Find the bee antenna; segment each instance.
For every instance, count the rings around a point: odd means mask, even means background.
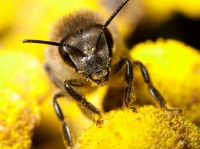
[[[113,19],[124,6],[129,0],[125,0],[117,9],[106,22],[102,28],[103,31],[110,23]]]
[[[117,9],[110,17],[103,26],[102,29],[97,37],[95,45],[96,49],[97,48],[101,38],[102,33],[104,30],[110,23],[118,13],[124,6],[129,0],[125,0]]]
[[[21,41],[24,43],[34,43],[45,44],[57,46],[64,46],[66,45],[61,43],[49,41],[40,40],[26,39]]]

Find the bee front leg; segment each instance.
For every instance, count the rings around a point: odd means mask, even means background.
[[[127,107],[129,107],[130,98],[132,86],[133,80],[133,70],[131,62],[126,58],[125,58],[121,60],[116,64],[114,65],[113,70],[114,73],[118,72],[123,66],[125,63],[126,65],[125,80],[127,85],[125,89],[124,102]]]
[[[133,80],[133,71],[132,71],[135,66],[139,66],[142,73],[142,75],[144,79],[145,83],[147,83],[148,87],[148,89],[150,93],[154,98],[157,104],[161,109],[176,110],[180,112],[181,112],[181,110],[177,108],[172,109],[168,109],[166,106],[166,103],[164,99],[157,89],[154,87],[147,70],[144,65],[140,62],[139,61],[135,61],[132,63],[126,58],[125,58],[120,61],[114,66],[114,72],[116,72],[120,70],[125,63],[126,65],[126,67],[125,80],[127,84],[127,87],[125,89],[125,105],[128,107],[130,101],[131,87]]]
[[[77,101],[79,106],[84,113],[91,119],[93,120],[97,120],[101,117],[101,113],[100,112],[94,105],[89,102],[79,93],[73,89],[70,85],[71,85],[70,82],[73,82],[70,80],[66,81],[65,80],[64,85],[65,89],[71,97]],[[74,79],[73,81],[74,82]]]
[[[52,80],[57,87],[62,88],[62,89],[67,91],[67,92],[73,99],[77,101],[79,106],[84,113],[90,118],[94,120],[95,119],[96,121],[96,116],[99,118],[97,118],[98,120],[101,116],[100,111],[93,105],[84,98],[81,94],[74,90],[71,86],[82,87],[83,85],[87,85],[88,83],[84,78],[76,79],[67,80],[64,82],[64,86],[63,87],[63,83],[52,74],[50,66],[47,64],[45,64],[44,67],[48,74],[50,79]]]
[[[132,64],[131,61],[126,58],[125,58],[121,60],[114,66],[113,71],[115,73],[119,71],[123,66],[124,65],[126,64],[125,80],[127,84],[126,88],[125,89],[125,97],[124,101],[126,106],[128,107],[130,100],[131,88],[133,80],[133,67],[138,66],[139,66],[142,73],[143,77],[145,81],[148,85],[149,90],[151,94],[155,99],[158,104],[159,104],[161,108],[165,108],[165,102],[162,96],[161,95],[155,88],[152,84],[150,77],[145,67],[142,63],[138,61],[134,61]]]
[[[138,61],[134,61],[133,63],[133,67],[138,66],[139,66],[142,73],[142,75],[144,79],[145,83],[147,83],[148,87],[148,89],[150,93],[154,98],[154,99],[157,104],[161,109],[165,109],[178,112],[179,113],[180,113],[183,111],[179,108],[170,108],[172,109],[167,108],[166,103],[163,97],[155,87],[154,87],[149,75],[147,70],[144,65],[140,62]]]
[[[73,142],[72,135],[69,127],[66,121],[65,120],[63,113],[58,102],[57,103],[58,98],[66,96],[64,94],[60,92],[60,93],[55,94],[53,98],[53,106],[56,114],[59,120],[61,121],[62,125],[62,130],[63,136],[67,146],[71,149],[71,147],[72,149],[74,144]],[[44,67],[49,77],[56,86],[58,87],[62,86],[62,82],[52,75],[50,66],[47,64],[45,64]]]
[[[60,121],[61,121],[62,125],[62,130],[64,139],[66,142],[67,146],[69,146],[71,148],[73,148],[74,143],[73,145],[72,135],[69,127],[64,118],[63,112],[62,111],[57,101],[57,99],[64,96],[62,93],[57,93],[59,94],[55,94],[53,100],[53,106],[57,116]]]
[[[44,67],[48,75],[51,80],[56,86],[60,88],[64,88],[71,97],[77,101],[79,106],[84,113],[86,113],[87,116],[92,119],[95,119],[95,116],[97,116],[97,120],[99,120],[101,116],[100,111],[94,106],[91,103],[87,102],[85,98],[80,94],[74,90],[71,86],[75,86],[80,87],[88,83],[83,79],[75,79],[69,80],[64,82],[64,84],[52,74],[50,66],[47,64],[45,64]],[[73,144],[72,134],[68,125],[66,121],[65,120],[62,110],[57,100],[58,100],[58,98],[66,96],[64,93],[60,92],[60,93],[55,94],[53,100],[53,106],[56,114],[59,120],[61,121],[62,125],[62,130],[64,138],[68,147],[73,148],[74,142]]]
[[[159,92],[153,85],[152,80],[151,82],[150,76],[146,68],[142,63],[138,61],[134,61],[133,63],[133,67],[138,66],[139,66],[142,73],[142,75],[146,84],[148,85],[148,89],[150,93],[154,98],[158,106],[162,109],[167,109],[166,105],[165,107],[166,103],[163,97]]]
[[[74,80],[64,81],[64,86],[69,95],[78,102],[79,106],[86,114],[89,118],[94,119],[95,119],[95,116],[97,116],[97,123],[101,116],[100,112],[95,106],[90,103],[86,101],[86,99],[82,97],[82,95],[75,91],[69,84],[71,83],[76,86],[80,86],[82,84],[78,83],[74,83],[77,82]],[[71,132],[69,127],[66,121],[65,121],[63,113],[58,102],[57,101],[58,98],[66,96],[64,94],[60,92],[60,93],[54,95],[53,102],[53,106],[57,116],[60,121],[61,121],[62,125],[62,129],[63,135],[67,145],[68,146],[71,148],[73,148],[73,141]],[[54,80],[55,81],[58,82],[58,80],[56,81],[56,78],[54,77],[52,77]]]

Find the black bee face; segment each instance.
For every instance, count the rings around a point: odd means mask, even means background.
[[[82,74],[84,78],[91,80],[99,85],[103,85],[107,82],[111,65],[112,54],[112,50],[111,50],[113,42],[109,35],[106,36],[105,33],[108,34],[108,30],[107,32],[102,30],[101,27],[98,27],[98,26],[91,29],[84,30],[80,30],[74,35],[68,37],[61,41],[65,46],[59,48],[59,52],[62,58],[66,63],[74,68],[77,72]]]

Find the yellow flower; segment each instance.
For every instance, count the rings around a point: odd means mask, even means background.
[[[0,94],[1,98],[0,103],[0,148],[3,149],[20,149],[18,148],[25,149],[29,149],[31,145],[31,139],[33,132],[34,128],[39,124],[41,118],[40,115],[39,108],[37,104],[33,99],[33,101],[25,99],[19,94],[21,93],[13,92],[12,90],[8,91],[1,91]]]
[[[200,104],[200,84],[197,82],[200,82],[200,53],[195,49],[180,42],[172,40],[163,40],[161,39],[154,43],[150,41],[136,45],[133,49],[131,53],[132,58],[140,61],[145,64],[148,70],[153,83],[155,86],[161,93],[169,104],[173,107],[178,107],[182,109],[185,116],[193,122],[199,124],[200,124],[200,110],[199,112]],[[147,92],[146,85],[141,77],[141,73],[137,74],[136,72],[135,84],[138,86],[138,102],[145,101],[142,99],[147,99],[149,102],[152,98],[150,96],[149,92]],[[144,88],[141,91],[140,88]]]
[[[200,134],[197,127],[183,117],[172,112],[168,111],[163,111],[157,108],[150,106],[144,106],[146,107],[139,108],[137,112],[134,112],[130,109],[126,109],[114,111],[104,114],[102,120],[104,121],[98,125],[94,125],[85,132],[79,139],[75,147],[80,149],[84,148],[90,149],[100,149],[104,148],[109,149],[115,148],[126,149],[148,149],[152,148],[158,149],[162,148],[173,149],[187,148],[198,149],[200,148]]]
[[[45,73],[43,71],[41,62],[37,59],[26,53],[19,51],[0,50],[0,78],[1,82],[0,87],[0,98],[1,96],[0,105],[0,149],[18,149],[20,148],[25,149],[29,149],[31,145],[31,138],[34,130],[39,123],[41,118],[40,113],[39,104],[46,95],[49,89]]]

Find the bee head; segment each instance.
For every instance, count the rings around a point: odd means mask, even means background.
[[[63,46],[59,46],[59,53],[63,60],[69,65],[77,71],[77,72],[82,74],[85,78],[93,81],[99,85],[100,84],[104,84],[107,82],[111,65],[112,55],[112,51],[113,41],[110,32],[106,29],[102,30],[103,26],[99,25],[97,25],[92,28],[86,29],[79,29],[76,34],[73,35],[63,39],[61,42]]]
[[[125,0],[109,18],[104,25],[94,23],[93,25],[85,28],[80,28],[72,34],[67,34],[62,38],[60,42],[56,42],[39,40],[23,40],[24,43],[28,42],[29,43],[33,42],[34,43],[50,44],[51,45],[58,46],[59,53],[63,61],[69,66],[75,69],[76,72],[82,74],[85,78],[94,82],[99,85],[103,85],[107,82],[111,65],[112,56],[113,40],[112,36],[110,32],[107,27],[113,19],[128,1],[129,0]],[[83,24],[82,25],[83,26],[92,20],[84,20],[83,16],[82,19],[79,18]],[[81,23],[76,24],[78,23],[78,17],[76,22],[76,20],[73,21],[77,27],[81,26]],[[71,25],[70,30],[75,30]],[[68,22],[68,24],[73,24],[72,22]]]

